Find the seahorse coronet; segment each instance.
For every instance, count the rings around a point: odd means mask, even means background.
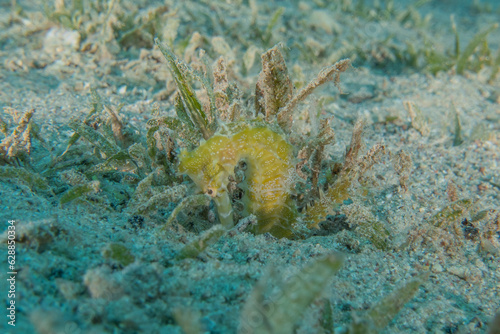
[[[232,207],[227,188],[230,176],[234,177],[234,168],[243,161],[245,162],[245,177],[241,186],[245,193],[242,200],[245,214],[253,214],[258,218],[258,223],[254,230],[255,234],[269,232],[278,237],[287,237],[292,234],[291,225],[296,219],[298,214],[294,203],[290,196],[292,190],[294,169],[293,160],[293,147],[279,134],[265,126],[247,126],[232,134],[214,135],[191,152],[182,152],[180,157],[179,172],[188,175],[202,191],[212,196],[216,205],[221,223],[228,228],[233,227]]]

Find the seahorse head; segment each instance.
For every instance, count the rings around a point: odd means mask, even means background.
[[[230,139],[224,136],[214,136],[194,150],[190,152],[185,151],[181,153],[179,169],[180,172],[188,175],[197,185],[203,192],[215,198],[221,192],[227,190],[228,177],[233,171],[234,167],[234,163],[231,158],[234,154]]]

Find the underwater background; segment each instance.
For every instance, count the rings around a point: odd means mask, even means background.
[[[0,0],[0,234],[2,257],[0,291],[4,305],[0,326],[2,333],[500,333],[500,2],[492,0],[429,0],[407,1],[373,0],[304,1],[220,0],[181,1],[111,0]]]

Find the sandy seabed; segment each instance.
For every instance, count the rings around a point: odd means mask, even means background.
[[[303,267],[326,254],[343,253],[344,265],[299,319],[288,319],[296,324],[294,333],[342,333],[356,317],[363,317],[372,306],[421,273],[430,272],[429,278],[381,333],[486,333],[495,314],[500,311],[500,78],[492,76],[493,66],[468,67],[461,76],[456,73],[456,64],[432,75],[421,52],[414,63],[408,61],[408,44],[420,50],[429,39],[442,54],[455,48],[449,15],[453,14],[464,48],[477,32],[500,20],[499,7],[492,1],[431,1],[410,13],[408,20],[398,16],[416,3],[409,1],[398,3],[394,12],[370,7],[354,12],[328,1],[169,1],[108,2],[83,2],[85,15],[70,15],[78,9],[74,3],[55,1],[45,9],[41,1],[0,2],[0,115],[6,127],[5,138],[12,133],[25,113],[34,110],[32,121],[36,125],[27,160],[11,159],[2,148],[0,188],[0,225],[3,259],[0,270],[8,279],[9,221],[15,221],[15,284],[3,278],[0,291],[6,307],[15,300],[15,327],[9,324],[9,310],[4,309],[0,327],[3,333],[238,333],[238,328],[260,320],[246,318],[243,308],[258,281],[267,275],[286,282],[292,279]],[[93,144],[83,139],[76,141],[67,160],[52,162],[65,151],[74,132],[68,125],[72,119],[83,123],[92,107],[91,87],[114,109],[137,138],[145,138],[149,120],[160,114],[173,116],[175,86],[163,56],[153,44],[154,35],[174,46],[174,51],[188,63],[200,64],[199,49],[205,49],[211,63],[222,55],[227,61],[229,78],[241,88],[244,108],[254,108],[250,102],[261,67],[259,55],[280,41],[293,84],[302,87],[324,67],[346,56],[352,59],[353,67],[341,75],[341,93],[331,82],[316,90],[295,113],[294,131],[313,134],[317,119],[331,117],[336,143],[326,148],[325,169],[344,158],[356,119],[366,119],[362,153],[377,143],[385,145],[386,153],[356,187],[352,205],[368,211],[391,231],[390,248],[381,251],[355,230],[359,222],[346,220],[343,208],[306,238],[291,240],[243,232],[224,235],[196,257],[180,259],[176,255],[205,229],[218,221],[214,206],[185,210],[168,229],[162,229],[181,197],[146,214],[136,214],[127,207],[138,183],[106,176],[85,180],[96,188],[70,201],[66,195],[98,158]],[[402,151],[411,157],[411,172],[404,188],[394,166]],[[13,167],[23,168],[47,180],[48,188],[13,173]],[[487,36],[492,58],[497,55],[500,43],[499,28]],[[275,25],[268,25],[280,7],[284,8]],[[330,314],[333,328],[324,325],[325,311]],[[188,177],[183,178],[188,192],[195,191]],[[109,255],[119,246],[120,256]],[[440,212],[444,223],[435,223]]]

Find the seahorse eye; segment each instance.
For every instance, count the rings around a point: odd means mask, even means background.
[[[247,164],[244,160],[240,160],[238,164],[239,169],[245,171],[247,168]]]
[[[206,191],[207,194],[212,197],[215,197],[217,193],[215,189],[211,188],[208,188]]]

